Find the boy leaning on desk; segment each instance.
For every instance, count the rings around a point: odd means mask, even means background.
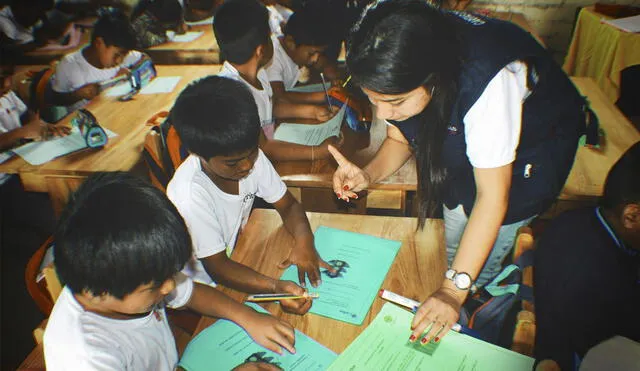
[[[178,352],[165,312],[165,306],[186,307],[206,315],[229,319],[242,327],[259,344],[280,354],[283,348],[293,353],[294,331],[291,325],[270,315],[260,313],[231,299],[216,289],[193,281],[179,272],[191,255],[191,239],[184,221],[176,209],[162,192],[150,184],[127,173],[101,173],[89,178],[73,196],[63,213],[55,235],[54,259],[58,276],[65,285],[51,313],[44,335],[44,352],[47,369],[52,371],[67,370],[169,371],[175,369],[178,361]],[[235,370],[250,370],[269,369],[267,365],[247,364],[239,366]]]
[[[189,155],[176,171],[167,188],[167,195],[180,212],[189,228],[193,244],[193,257],[183,271],[197,281],[210,284],[214,281],[236,290],[248,293],[283,293],[304,296],[305,289],[293,282],[270,278],[230,259],[240,231],[247,221],[256,196],[272,204],[282,218],[284,226],[295,240],[295,247],[291,250],[287,259],[280,264],[280,268],[297,264],[299,284],[304,286],[307,276],[313,287],[321,284],[320,267],[333,271],[332,267],[320,258],[314,246],[314,237],[301,204],[295,200],[280,177],[259,147],[260,120],[253,97],[243,83],[218,76],[209,76],[187,86],[177,99],[170,113],[170,119]],[[279,301],[283,310],[298,314],[305,314],[311,308],[311,298]]]
[[[213,29],[222,55],[226,59],[218,75],[239,81],[245,84],[250,91],[256,103],[262,129],[260,136],[260,147],[270,160],[315,160],[329,157],[328,145],[341,146],[337,137],[330,137],[318,146],[309,146],[273,140],[275,119],[291,119],[308,118],[325,121],[333,115],[328,110],[323,97],[322,104],[294,104],[279,100],[273,101],[273,92],[264,67],[272,61],[273,53],[273,45],[270,38],[269,13],[266,7],[256,0],[227,0],[219,7],[213,22]]]

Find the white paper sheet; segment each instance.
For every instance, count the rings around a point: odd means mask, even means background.
[[[175,34],[172,38],[171,36],[170,41],[175,42],[181,43],[190,42],[195,40],[202,36],[205,33],[202,31],[189,31],[191,32],[187,32],[184,34]]]
[[[185,24],[189,26],[209,25],[212,25],[213,20],[213,16],[209,17],[199,21],[192,21],[194,22],[185,21]]]
[[[306,124],[284,123],[279,125],[274,134],[274,139],[294,143],[311,146],[315,146],[320,144],[329,137],[339,135],[341,126],[346,110],[346,104],[343,105],[336,115],[326,122],[321,124]]]
[[[147,86],[140,90],[139,94],[152,94],[169,93],[173,91],[181,78],[180,76],[169,76],[167,77],[157,77],[152,80]]]
[[[128,80],[123,80],[123,82],[116,85],[112,87],[105,91],[105,96],[110,97],[117,97],[122,96],[129,93],[132,89],[131,85]]]
[[[635,16],[616,19],[602,19],[602,22],[609,24],[617,28],[627,32],[636,33],[640,32],[640,14]]]

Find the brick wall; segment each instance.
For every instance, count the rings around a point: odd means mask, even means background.
[[[541,36],[548,48],[553,54],[556,60],[560,63],[564,60],[570,41],[576,9],[579,7],[588,6],[594,4],[595,0],[475,0],[469,7],[470,10],[481,8],[496,11],[522,13],[536,33]],[[614,1],[604,0],[600,0],[601,3],[622,4],[640,6],[640,0],[618,0]]]

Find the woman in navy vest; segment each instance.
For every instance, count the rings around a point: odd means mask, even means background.
[[[334,177],[334,190],[341,199],[357,198],[356,193],[394,173],[414,154],[417,160],[419,225],[423,228],[426,218],[437,217],[443,209],[449,268],[440,288],[421,305],[412,323],[414,330],[410,340],[415,341],[429,324],[435,324],[420,341],[439,340],[459,318],[459,311],[474,283],[481,287],[500,272],[502,260],[511,249],[518,228],[549,207],[561,190],[573,162],[579,137],[584,130],[583,100],[570,81],[548,54],[530,35],[515,25],[466,13],[442,11],[416,0],[378,1],[369,7],[351,33],[347,55],[347,64],[354,82],[360,86],[377,110],[377,117],[388,122],[386,139],[371,162],[361,170],[334,149],[330,148],[339,165]]]

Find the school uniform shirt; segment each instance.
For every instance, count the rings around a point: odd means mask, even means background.
[[[292,10],[279,4],[266,6],[269,13],[269,24],[272,35],[279,36],[283,35],[282,28],[282,24],[287,22],[289,18],[293,13]]]
[[[26,28],[17,22],[13,14],[10,6],[6,6],[0,10],[0,32],[7,36],[11,40],[18,44],[26,44],[34,41],[33,32],[32,27]]]
[[[527,65],[520,61],[515,61],[502,68],[489,83],[479,98],[468,111],[464,118],[465,128],[466,153],[472,166],[476,168],[495,168],[511,164],[515,159],[521,131],[522,103],[529,91],[526,85]]]
[[[273,132],[274,119],[273,118],[273,93],[266,73],[264,69],[260,69],[257,74],[258,81],[260,82],[262,89],[258,89],[243,79],[235,67],[230,64],[229,62],[225,61],[220,72],[217,74],[220,76],[232,79],[243,83],[248,87],[252,94],[256,103],[262,127],[266,134]]]
[[[193,256],[182,271],[200,283],[211,284],[213,281],[199,260],[224,251],[230,255],[235,245],[238,234],[247,222],[255,197],[259,197],[269,203],[273,203],[281,199],[287,191],[286,186],[267,158],[262,151],[258,150],[259,152],[254,166],[249,175],[239,181],[239,195],[234,195],[226,193],[219,189],[203,170],[199,158],[191,155],[179,166],[167,188],[167,195],[179,211],[187,224],[192,240],[193,250]]]
[[[280,42],[280,39],[274,35],[272,38],[274,52],[271,64],[266,67],[266,70],[269,81],[278,81],[283,82],[285,89],[291,89],[296,85],[301,73],[301,69],[289,56]]]
[[[116,76],[120,69],[124,67],[128,68],[136,64],[143,55],[138,51],[130,51],[124,59],[123,63],[116,67],[101,69],[95,67],[88,62],[82,54],[82,49],[64,56],[57,66],[54,74],[51,79],[51,85],[53,90],[60,93],[67,93],[75,91],[85,85],[93,83],[99,83],[110,79]],[[71,113],[87,104],[90,100],[83,99],[65,108]]]
[[[26,113],[27,109],[26,105],[22,101],[12,90],[0,97],[0,135],[14,130],[21,127],[21,116]],[[4,183],[10,176],[9,174],[0,173],[0,185]]]
[[[71,290],[65,286],[54,306],[44,333],[44,353],[47,370],[53,371],[70,370],[111,370],[134,371],[142,370],[173,371],[178,361],[178,355],[174,338],[168,323],[163,304],[143,317],[124,320],[105,317],[85,310],[75,298]],[[180,272],[175,276],[177,288],[165,299],[166,305],[177,308],[186,305],[193,291],[193,281]]]

